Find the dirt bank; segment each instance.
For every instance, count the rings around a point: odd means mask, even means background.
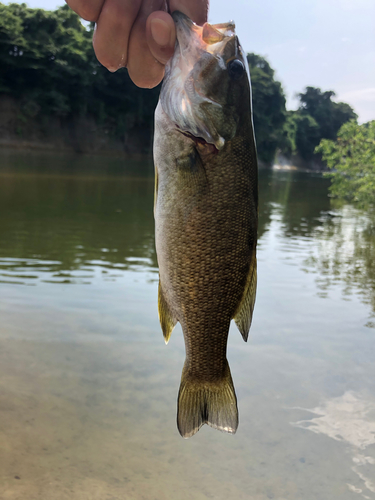
[[[92,118],[85,116],[71,118],[41,115],[37,110],[26,110],[22,102],[7,96],[0,96],[0,147],[27,150],[61,151],[79,153],[119,155],[130,156],[142,154],[149,154],[152,148],[152,129],[145,129],[135,128],[119,137],[114,136],[106,126],[98,124]]]

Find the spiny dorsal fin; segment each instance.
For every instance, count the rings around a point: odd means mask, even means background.
[[[172,331],[177,321],[173,317],[170,311],[167,303],[163,294],[162,287],[159,279],[158,298],[158,307],[159,319],[160,323],[163,333],[166,344],[168,344]]]
[[[250,327],[251,325],[256,295],[257,277],[257,264],[255,250],[254,249],[250,265],[249,271],[243,296],[234,316],[235,322],[245,342],[247,341]]]
[[[212,44],[220,42],[224,39],[224,34],[222,33],[209,23],[205,23],[203,26],[202,35],[202,39],[205,43],[210,44]]]
[[[222,33],[226,36],[231,36],[235,34],[235,23],[232,21],[230,21],[226,23],[222,23],[213,25],[214,28]]]

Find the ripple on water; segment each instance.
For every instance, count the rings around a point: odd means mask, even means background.
[[[43,283],[56,284],[86,284],[91,284],[95,278],[100,277],[104,280],[109,280],[114,281],[123,277],[126,271],[143,272],[157,272],[153,265],[151,260],[146,258],[133,258],[129,257],[122,263],[114,263],[104,260],[81,260],[77,261],[78,268],[71,270],[66,269],[60,261],[53,261],[34,259],[0,258],[0,283],[19,285],[35,285]]]

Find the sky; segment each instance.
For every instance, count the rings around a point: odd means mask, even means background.
[[[219,23],[234,20],[236,24],[236,31],[245,51],[259,54],[266,57],[276,73],[276,77],[282,84],[287,100],[287,109],[296,109],[298,102],[295,96],[307,86],[319,87],[322,91],[333,90],[337,93],[335,100],[349,103],[358,115],[360,123],[375,119],[375,0],[261,0],[211,0],[209,18],[211,23]],[[29,0],[25,2],[31,7],[38,7],[51,10],[65,3],[64,0]]]

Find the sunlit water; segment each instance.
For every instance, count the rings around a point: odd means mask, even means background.
[[[0,499],[25,500],[140,500],[267,499],[288,500],[375,499],[375,244],[374,219],[352,207],[333,208],[327,195],[328,181],[316,175],[294,172],[260,172],[260,194],[259,285],[253,324],[247,345],[235,327],[231,326],[228,353],[240,411],[240,426],[234,437],[204,426],[191,440],[182,440],[176,428],[176,401],[185,352],[179,326],[165,347],[157,316],[157,268],[153,231],[153,190],[152,165],[135,162],[124,164],[117,160],[10,154],[0,153]]]

